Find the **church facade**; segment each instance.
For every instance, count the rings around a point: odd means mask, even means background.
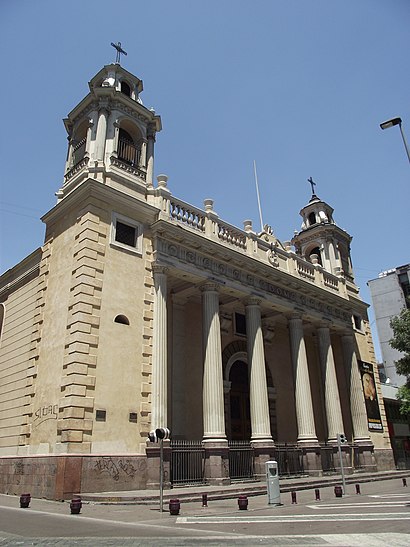
[[[150,432],[165,426],[171,430],[171,441],[163,441],[167,485],[175,483],[177,446],[189,453],[189,443],[200,450],[202,482],[226,485],[233,477],[233,458],[239,447],[251,455],[251,476],[263,478],[265,461],[286,453],[279,470],[293,454],[298,463],[297,471],[313,475],[339,470],[338,437],[345,435],[348,441],[341,449],[347,471],[394,468],[382,396],[365,303],[360,298],[350,259],[350,236],[335,224],[332,208],[312,191],[311,199],[301,211],[302,227],[290,242],[281,243],[268,225],[259,234],[248,220],[240,229],[221,219],[209,198],[200,209],[172,196],[166,175],[154,176],[154,143],[161,126],[160,117],[141,103],[142,81],[117,64],[107,65],[89,82],[89,92],[64,121],[70,139],[65,174],[55,207],[41,218],[47,227],[43,246],[0,277],[0,490],[16,494],[28,489],[32,494],[57,499],[83,492],[141,489],[158,485],[160,443],[146,441]]]

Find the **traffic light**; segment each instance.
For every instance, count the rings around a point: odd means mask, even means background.
[[[340,444],[344,444],[348,442],[346,437],[344,433],[341,433],[337,435],[338,441]]]
[[[168,439],[170,436],[170,430],[167,428],[157,428],[155,431],[156,437],[161,440],[166,439]]]

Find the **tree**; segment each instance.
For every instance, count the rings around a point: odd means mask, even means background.
[[[391,347],[403,353],[403,357],[396,361],[395,364],[397,372],[407,378],[406,384],[400,387],[398,391],[398,398],[400,402],[400,414],[410,414],[410,309],[404,308],[399,315],[395,317],[390,321],[390,325],[393,331],[393,337],[390,341]]]

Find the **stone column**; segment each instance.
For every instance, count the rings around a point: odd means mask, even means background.
[[[153,327],[154,325],[153,342],[152,388],[152,398],[151,425],[152,429],[168,426],[167,407],[167,268],[154,264],[153,269],[155,294]]]
[[[206,455],[205,468],[205,476],[211,484],[225,484],[229,482],[228,457],[228,445],[225,430],[224,407],[223,375],[219,309],[219,303],[218,286],[214,283],[208,282],[201,287],[202,295],[203,321],[204,362],[203,385],[203,410],[204,432],[203,441]]]
[[[318,475],[322,474],[321,465],[320,448],[316,434],[307,358],[303,332],[303,325],[300,313],[294,313],[289,321],[289,326],[292,362],[293,364],[295,388],[295,402],[298,431],[298,437],[297,441],[303,450],[303,456],[304,470],[311,475]]]
[[[187,375],[185,354],[186,340],[186,332],[185,328],[186,320],[186,309],[185,311],[186,300],[173,295],[172,302],[172,400],[172,438],[185,438],[186,430],[187,412],[185,395],[186,393],[186,379]]]
[[[343,355],[347,373],[348,385],[350,397],[350,405],[352,421],[353,439],[355,443],[371,443],[368,431],[368,424],[364,397],[359,369],[355,349],[354,335],[349,333],[342,336]]]
[[[147,165],[146,182],[148,186],[153,186],[154,157],[154,153],[155,133],[155,129],[149,125],[147,136],[147,142],[146,159]]]
[[[318,443],[315,427],[313,408],[307,358],[305,344],[303,334],[303,326],[302,319],[300,314],[294,314],[289,321],[289,325],[291,349],[291,354],[294,372],[296,413],[298,429],[298,443]]]
[[[263,341],[261,323],[260,300],[251,297],[246,303],[246,319],[247,343],[249,370],[251,428],[252,432],[251,441],[266,440],[272,441],[270,427],[269,414],[269,410]]]
[[[344,432],[340,399],[334,359],[330,336],[330,331],[328,325],[324,324],[317,329],[319,346],[319,355],[322,373],[322,377],[324,386],[325,404],[328,433],[328,442],[332,444],[337,444],[337,434]]]
[[[359,465],[366,470],[374,470],[377,468],[373,453],[374,447],[369,435],[368,428],[368,423],[364,397],[361,378],[355,350],[355,342],[353,333],[350,332],[342,336],[342,341],[343,355],[346,369],[348,386],[350,398],[350,406],[352,422],[353,437],[353,441],[358,447],[358,453]]]
[[[265,463],[270,460],[273,456],[274,445],[271,434],[268,395],[263,341],[261,321],[260,300],[252,297],[245,302],[246,311],[247,350],[248,357],[250,396],[251,434],[251,443],[254,448],[255,456],[255,473],[256,477],[261,477],[265,475]]]

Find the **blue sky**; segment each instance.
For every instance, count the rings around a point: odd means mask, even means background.
[[[62,183],[67,143],[62,119],[88,92],[87,82],[105,65],[115,61],[115,52],[109,42],[120,41],[128,53],[121,65],[144,80],[143,102],[162,116],[163,130],[157,137],[155,172],[168,174],[171,193],[183,200],[202,208],[204,198],[214,198],[216,211],[224,220],[242,228],[243,219],[253,219],[255,228],[260,226],[253,172],[256,159],[264,221],[270,224],[279,239],[287,241],[300,226],[299,210],[310,200],[309,176],[317,182],[316,193],[335,208],[335,221],[353,236],[352,259],[363,300],[371,301],[366,283],[381,271],[410,262],[409,239],[410,166],[397,127],[382,132],[379,123],[399,115],[410,141],[410,77],[408,67],[410,44],[410,2],[406,0],[144,0],[101,1],[2,0],[0,7],[0,46],[3,51],[0,214],[1,223],[0,272],[6,271],[43,243],[44,227],[39,218],[55,204],[55,193]]]

